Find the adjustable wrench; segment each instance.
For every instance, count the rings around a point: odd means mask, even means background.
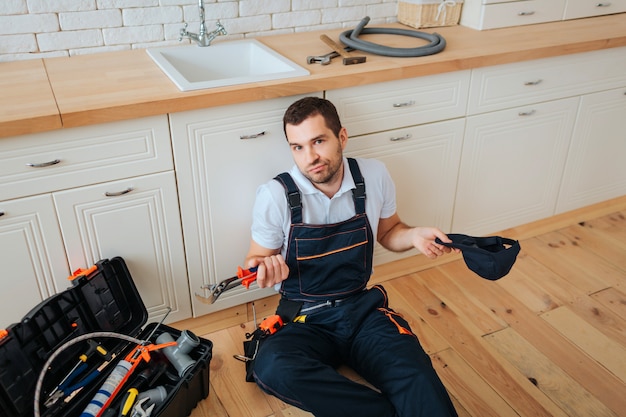
[[[198,299],[209,304],[213,304],[222,293],[238,286],[243,285],[247,290],[256,279],[256,275],[257,267],[253,267],[249,269],[245,269],[238,267],[237,275],[223,280],[216,284],[211,285],[211,284],[204,285],[200,288],[210,291],[210,295],[207,297],[197,293],[195,294]]]
[[[318,63],[322,65],[328,65],[334,57],[340,56],[340,54],[334,51],[333,51],[329,53],[324,55],[318,56],[308,56],[307,59],[307,63],[310,64],[314,63]]]

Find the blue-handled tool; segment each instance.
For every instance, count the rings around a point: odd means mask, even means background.
[[[79,375],[86,371],[88,367],[87,361],[94,353],[98,353],[106,361],[110,361],[112,358],[111,354],[101,345],[92,340],[88,340],[88,348],[84,353],[80,355],[77,363],[68,373],[49,395],[44,404],[48,408],[55,404],[58,400],[69,395],[93,381],[99,375],[100,371],[96,369],[80,380],[76,383],[73,383]]]

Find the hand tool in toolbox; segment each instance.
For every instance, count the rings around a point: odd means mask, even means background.
[[[12,324],[0,333],[0,417],[72,417],[89,416],[118,417],[124,411],[124,404],[133,405],[128,416],[145,417],[183,417],[189,415],[199,401],[209,395],[209,364],[212,352],[212,344],[209,340],[193,336],[197,344],[183,354],[165,352],[176,347],[184,332],[161,323],[146,325],[148,313],[123,259],[117,257],[98,261],[96,266],[73,274],[70,288],[53,295],[32,309],[20,322]],[[101,407],[93,413],[83,413],[108,381],[106,391],[119,394],[112,397],[109,406]],[[184,375],[180,375],[172,361],[183,357],[187,366]],[[175,342],[168,342],[165,346],[156,340],[166,333]],[[109,380],[116,367],[119,372],[114,380]],[[132,392],[132,399],[120,394]],[[127,362],[126,366],[118,368],[121,362]],[[171,355],[180,356],[171,360]]]
[[[123,360],[119,362],[105,381],[91,401],[84,410],[80,417],[89,417],[87,416],[99,417],[110,406],[112,402],[128,381],[130,377],[141,363],[142,361],[151,362],[150,352],[153,351],[176,345],[175,341],[155,345],[150,343],[151,338],[172,309],[168,309],[167,313],[159,323],[155,326],[150,334],[139,344],[132,349]],[[120,406],[123,408],[124,404]]]
[[[130,387],[127,391],[122,400],[119,412],[119,417],[125,417],[130,415],[133,408],[136,403],[135,402],[139,393],[138,389],[134,387]]]
[[[89,383],[96,378],[100,371],[96,369],[92,371],[86,376],[73,384],[73,383],[80,374],[87,370],[88,366],[87,361],[94,353],[98,353],[107,363],[112,359],[112,355],[100,344],[93,340],[87,340],[88,347],[86,351],[80,355],[77,363],[50,394],[44,404],[49,408],[53,405],[60,399],[69,396],[75,391]]]
[[[209,304],[213,304],[221,294],[242,284],[247,290],[256,279],[257,273],[257,267],[253,267],[249,269],[243,269],[242,267],[238,267],[237,275],[223,280],[216,284],[210,284],[202,286],[201,288],[209,290],[209,296],[207,297],[200,294],[196,293],[196,297],[200,300]]]
[[[148,405],[147,404],[150,398],[146,397],[141,399],[133,406],[132,411],[130,417],[149,417],[155,407],[155,403]]]
[[[350,65],[362,63],[366,62],[366,56],[353,56],[348,53],[344,50],[342,46],[341,46],[326,35],[320,35],[320,39],[343,57],[343,65]]]

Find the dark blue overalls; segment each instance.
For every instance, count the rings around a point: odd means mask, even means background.
[[[263,390],[286,402],[320,417],[358,416],[363,417],[448,417],[457,415],[446,391],[434,370],[429,357],[424,351],[405,320],[387,306],[387,296],[381,285],[368,290],[364,289],[371,274],[374,239],[365,211],[365,185],[356,161],[348,158],[350,169],[356,185],[353,193],[356,215],[346,221],[327,225],[302,224],[302,210],[299,190],[288,173],[281,174],[276,178],[285,186],[291,210],[291,226],[286,258],[291,273],[281,286],[282,299],[301,301],[300,318],[288,324],[261,344],[254,363],[254,379]],[[374,386],[377,390],[352,381],[335,371],[342,364],[348,365]]]

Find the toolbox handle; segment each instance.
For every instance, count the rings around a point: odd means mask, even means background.
[[[68,277],[68,280],[72,281],[82,276],[88,276],[92,273],[96,271],[98,269],[97,265],[92,265],[92,266],[85,270],[86,269],[79,268],[74,271],[71,276]]]

